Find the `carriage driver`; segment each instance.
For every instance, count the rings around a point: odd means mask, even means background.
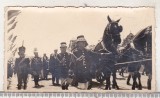
[[[84,39],[84,35],[81,35],[77,37],[77,50],[76,48],[73,52],[73,54],[76,58],[76,61],[74,71],[76,76],[76,80],[78,83],[78,88],[83,89],[87,89],[85,90],[89,89],[87,90],[91,89],[92,85],[91,67],[93,63],[97,63],[99,59],[97,58],[103,58],[101,57],[108,59],[114,59],[113,57],[115,56],[111,53],[96,53],[92,51],[85,48],[88,44],[85,38]],[[83,84],[83,88],[82,86]]]

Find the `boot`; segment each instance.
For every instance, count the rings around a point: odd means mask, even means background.
[[[151,81],[152,80],[148,79],[147,84],[148,90],[151,90]]]
[[[119,87],[116,82],[116,87],[118,91],[119,89]]]
[[[23,89],[26,90],[27,86],[25,83]]]
[[[66,89],[65,85],[63,85],[61,86],[62,90],[65,90]]]
[[[133,79],[132,91],[133,90],[135,90],[136,86],[136,80]]]
[[[115,84],[113,82],[112,87],[114,90],[115,88]]]
[[[35,85],[36,88],[40,86],[36,80]]]
[[[127,79],[127,85],[130,85],[130,82],[129,84],[131,76],[130,74]]]
[[[108,90],[108,85],[106,85],[105,90]]]
[[[142,86],[140,78],[139,80],[139,85],[138,90],[142,90]]]
[[[18,84],[18,90],[21,90],[21,85]]]

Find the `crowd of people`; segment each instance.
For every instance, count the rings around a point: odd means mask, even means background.
[[[86,40],[83,35],[79,35],[76,40],[77,48],[72,51],[71,53],[67,52],[67,46],[66,42],[64,42],[60,43],[60,52],[59,54],[57,49],[55,49],[53,54],[50,55],[50,58],[47,57],[45,53],[43,56],[43,58],[39,57],[37,48],[34,49],[34,57],[30,59],[26,57],[25,56],[25,52],[26,48],[22,45],[18,50],[19,50],[18,54],[19,56],[15,61],[15,65],[13,69],[14,69],[14,74],[17,74],[17,78],[18,82],[17,86],[18,90],[27,88],[28,76],[30,74],[32,75],[34,79],[35,87],[39,87],[40,85],[39,83],[41,71],[43,70],[43,79],[47,79],[48,77],[48,73],[49,71],[52,75],[52,84],[55,86],[61,86],[62,90],[68,90],[68,87],[69,85],[78,86],[79,83],[81,83],[85,84],[85,88],[81,88],[84,89],[91,89],[92,87],[92,81],[91,68],[94,62],[98,61],[99,59],[97,58],[107,58],[112,59],[113,55],[112,53],[96,53],[90,50],[85,48],[88,44]]]

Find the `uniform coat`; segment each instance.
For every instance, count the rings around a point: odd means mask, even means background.
[[[131,48],[128,50],[127,51],[125,55],[125,59],[128,61],[136,61],[142,58],[140,56],[141,54],[138,50]],[[131,72],[138,71],[140,67],[141,63],[130,63],[132,64],[128,64],[128,72]]]
[[[16,74],[17,72],[18,81],[18,85],[21,86],[22,84],[22,80],[25,85],[27,84],[27,80],[30,68],[30,62],[29,58],[24,58],[26,57],[23,58],[16,58],[15,62],[15,66],[14,70]]]
[[[51,54],[50,57],[49,64],[49,68],[50,72],[56,76],[59,76],[60,74],[59,62],[57,58],[58,53],[57,55],[55,54]]]
[[[91,80],[92,79],[91,72],[91,71],[93,64],[98,63],[100,57],[101,58],[107,58],[110,56],[107,54],[102,54],[93,52],[90,50],[85,49],[81,50],[76,49],[76,50],[73,51],[74,56],[76,57],[76,61],[74,69],[77,79],[77,81],[81,83],[85,83]]]
[[[43,58],[43,73],[44,79],[47,79],[48,71],[49,66],[48,62],[48,58],[49,57],[45,56]]]
[[[35,75],[39,75],[40,74],[43,67],[41,58],[39,57],[34,57],[33,59],[32,57],[31,64],[31,68],[34,76]]]
[[[38,81],[39,83],[39,76],[41,73],[41,71],[43,67],[42,63],[43,65],[41,58],[39,57],[35,57],[31,60],[31,64],[32,74],[34,78],[35,86],[39,86]]]
[[[69,69],[70,69],[72,61],[72,54],[66,52],[64,53],[59,53],[57,56],[58,61],[59,60],[60,73],[60,77],[63,78],[67,78]]]

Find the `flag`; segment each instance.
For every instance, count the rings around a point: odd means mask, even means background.
[[[12,51],[12,49],[17,45],[15,44],[11,44],[9,50],[7,51]]]
[[[16,27],[17,22],[16,22],[8,29],[8,33],[13,29]]]
[[[9,25],[15,22],[16,18],[15,16],[13,19],[8,22],[8,26]]]
[[[14,43],[17,37],[16,35],[12,40],[11,42]]]
[[[9,21],[12,17],[16,16],[22,12],[19,10],[9,10],[8,13],[8,19]]]
[[[8,38],[9,41],[12,39],[13,35],[12,33]]]

